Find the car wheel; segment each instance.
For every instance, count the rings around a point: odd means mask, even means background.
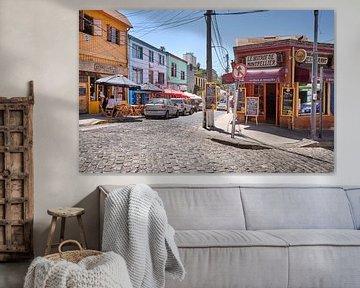
[[[177,109],[175,116],[177,119],[179,116],[179,111]]]
[[[189,113],[190,113],[191,116],[194,112],[192,108]]]
[[[166,111],[164,118],[167,119],[169,118],[169,111]]]

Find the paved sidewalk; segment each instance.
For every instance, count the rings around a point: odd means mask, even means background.
[[[215,128],[209,130],[209,134],[213,137],[221,139],[223,141],[228,141],[233,144],[237,144],[244,147],[247,145],[252,146],[256,145],[280,148],[289,148],[312,147],[321,147],[333,149],[334,143],[334,130],[324,130],[321,139],[312,140],[310,137],[309,130],[291,130],[278,127],[272,124],[260,123],[257,125],[253,122],[249,122],[248,125],[236,123],[235,128],[235,137],[231,139],[232,121],[233,113],[226,114],[215,117]]]

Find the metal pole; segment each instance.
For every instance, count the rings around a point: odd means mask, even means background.
[[[213,10],[207,10],[205,16],[206,14],[206,70],[207,80],[208,82],[212,82],[213,78],[212,77],[212,60],[211,39],[211,15],[213,14]],[[208,126],[214,126],[214,120],[213,122],[214,116],[214,110],[208,110],[208,112],[205,108],[205,115],[204,113],[205,121],[205,128]],[[206,112],[208,115],[208,117],[206,117]],[[207,97],[207,95],[204,96]],[[206,104],[206,100],[205,103]]]
[[[206,28],[207,33],[206,46],[206,53],[207,61],[206,59],[207,73],[207,81],[210,82],[212,81],[212,57],[211,36],[211,18],[212,10],[207,10],[205,14],[206,19],[206,23],[207,29]],[[206,105],[207,95],[205,95],[203,103],[203,128],[207,129]]]
[[[318,69],[318,45],[317,41],[318,35],[318,15],[319,11],[318,10],[314,10],[314,38],[313,53],[312,74],[312,90],[311,111],[311,138],[314,139],[316,138],[316,111],[317,91]]]
[[[231,138],[234,138],[235,134],[235,130],[237,111],[238,96],[239,90],[239,80],[236,81],[234,100],[233,98],[234,102],[233,114],[232,125]]]
[[[320,113],[319,137],[321,140],[322,136],[323,120],[323,67],[320,67],[320,93],[319,91],[320,96],[320,100],[319,105],[320,105],[320,109],[319,113]]]

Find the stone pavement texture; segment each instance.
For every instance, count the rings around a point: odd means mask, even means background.
[[[230,131],[226,131],[230,115],[225,112],[215,112],[215,119],[216,129],[208,130],[201,128],[202,113],[198,112],[192,115],[169,119],[149,119],[139,118],[112,123],[107,123],[108,119],[88,118],[79,120],[79,147],[80,151],[79,172],[84,173],[191,173],[195,174],[206,173],[321,173],[334,172],[334,151],[320,147],[304,147],[306,141],[298,136],[286,137],[285,132],[269,133],[272,131],[258,131],[251,125],[247,127],[239,127],[246,132],[241,134],[237,133],[235,139],[230,139]],[[264,126],[260,124],[257,129]]]

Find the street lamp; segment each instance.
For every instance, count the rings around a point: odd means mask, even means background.
[[[218,47],[224,49],[226,52],[226,59],[227,65],[225,71],[227,73],[228,73],[230,69],[229,66],[229,55],[228,50],[224,47],[220,45],[213,45],[212,48],[216,48]]]

